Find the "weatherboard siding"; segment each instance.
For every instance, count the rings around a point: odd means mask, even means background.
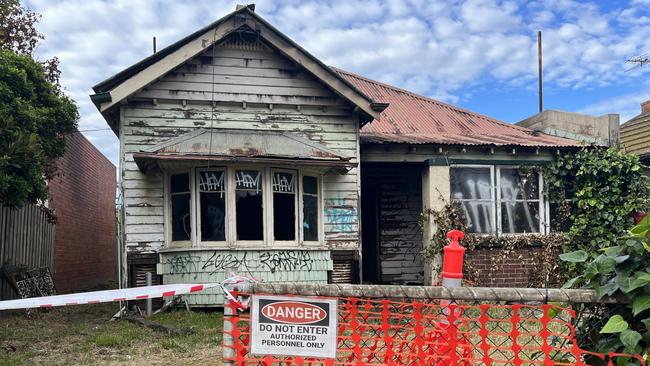
[[[134,153],[200,128],[287,131],[311,140],[352,158],[352,162],[359,162],[358,122],[350,107],[310,76],[302,72],[274,52],[254,50],[231,50],[216,48],[213,59],[211,50],[178,68],[143,90],[121,108],[120,130],[123,161],[121,169],[125,216],[125,244],[128,252],[155,252],[165,247],[163,175],[158,172],[142,173],[132,158]],[[358,217],[359,185],[358,169],[354,168],[346,174],[328,173],[323,176],[323,212],[324,248],[356,249],[359,245],[359,221]],[[214,104],[211,91],[212,70],[215,71]],[[206,81],[210,88],[206,97]],[[206,53],[212,62],[206,63]],[[267,104],[276,101],[281,104]]]
[[[333,263],[329,251],[325,250],[239,250],[235,251],[223,250],[191,250],[185,251],[161,252],[158,267],[158,273],[163,275],[164,284],[183,283],[219,283],[232,274],[237,274],[249,276],[263,282],[292,282],[327,283],[329,271],[333,270]],[[219,287],[196,294],[186,296],[189,304],[196,306],[214,306],[223,304],[224,298],[223,292]]]

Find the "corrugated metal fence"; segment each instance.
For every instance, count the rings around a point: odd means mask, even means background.
[[[15,266],[42,267],[46,266],[53,270],[53,257],[54,225],[48,222],[44,213],[36,206],[30,205],[20,209],[10,209],[0,205],[0,268],[6,265]],[[0,276],[0,299],[4,300],[17,297],[15,293],[4,276]]]

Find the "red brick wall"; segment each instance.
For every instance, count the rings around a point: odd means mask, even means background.
[[[528,247],[530,248],[520,248],[509,254],[505,260],[499,257],[500,249],[475,249],[466,252],[465,263],[465,276],[470,282],[474,281],[476,286],[489,287],[530,287],[538,278],[539,273],[541,263],[540,259],[543,253],[543,248]]]
[[[49,206],[54,209],[58,220],[55,229],[54,254],[54,280],[58,292],[63,293],[84,290],[116,279],[116,238],[115,215],[116,167],[79,132],[68,136],[65,156],[58,160],[57,176],[49,182]]]

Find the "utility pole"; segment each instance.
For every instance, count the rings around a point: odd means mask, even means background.
[[[543,93],[542,70],[542,32],[538,30],[538,69],[539,91],[539,112],[541,113],[543,110]]]

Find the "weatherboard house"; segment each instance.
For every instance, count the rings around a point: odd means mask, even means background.
[[[543,233],[549,231],[549,211],[541,188],[542,177],[517,174],[520,166],[542,164],[564,150],[576,148],[576,142],[519,127],[325,65],[255,13],[253,6],[244,6],[94,86],[91,99],[120,140],[121,252],[120,274],[124,286],[142,286],[146,272],[154,272],[156,280],[166,283],[218,282],[230,273],[247,274],[261,281],[412,284],[432,283],[431,266],[423,260],[422,249],[430,243],[433,224],[419,225],[422,211],[439,208],[450,198],[461,203],[471,232],[496,234]],[[218,291],[191,296],[192,306],[219,305],[223,300]]]

